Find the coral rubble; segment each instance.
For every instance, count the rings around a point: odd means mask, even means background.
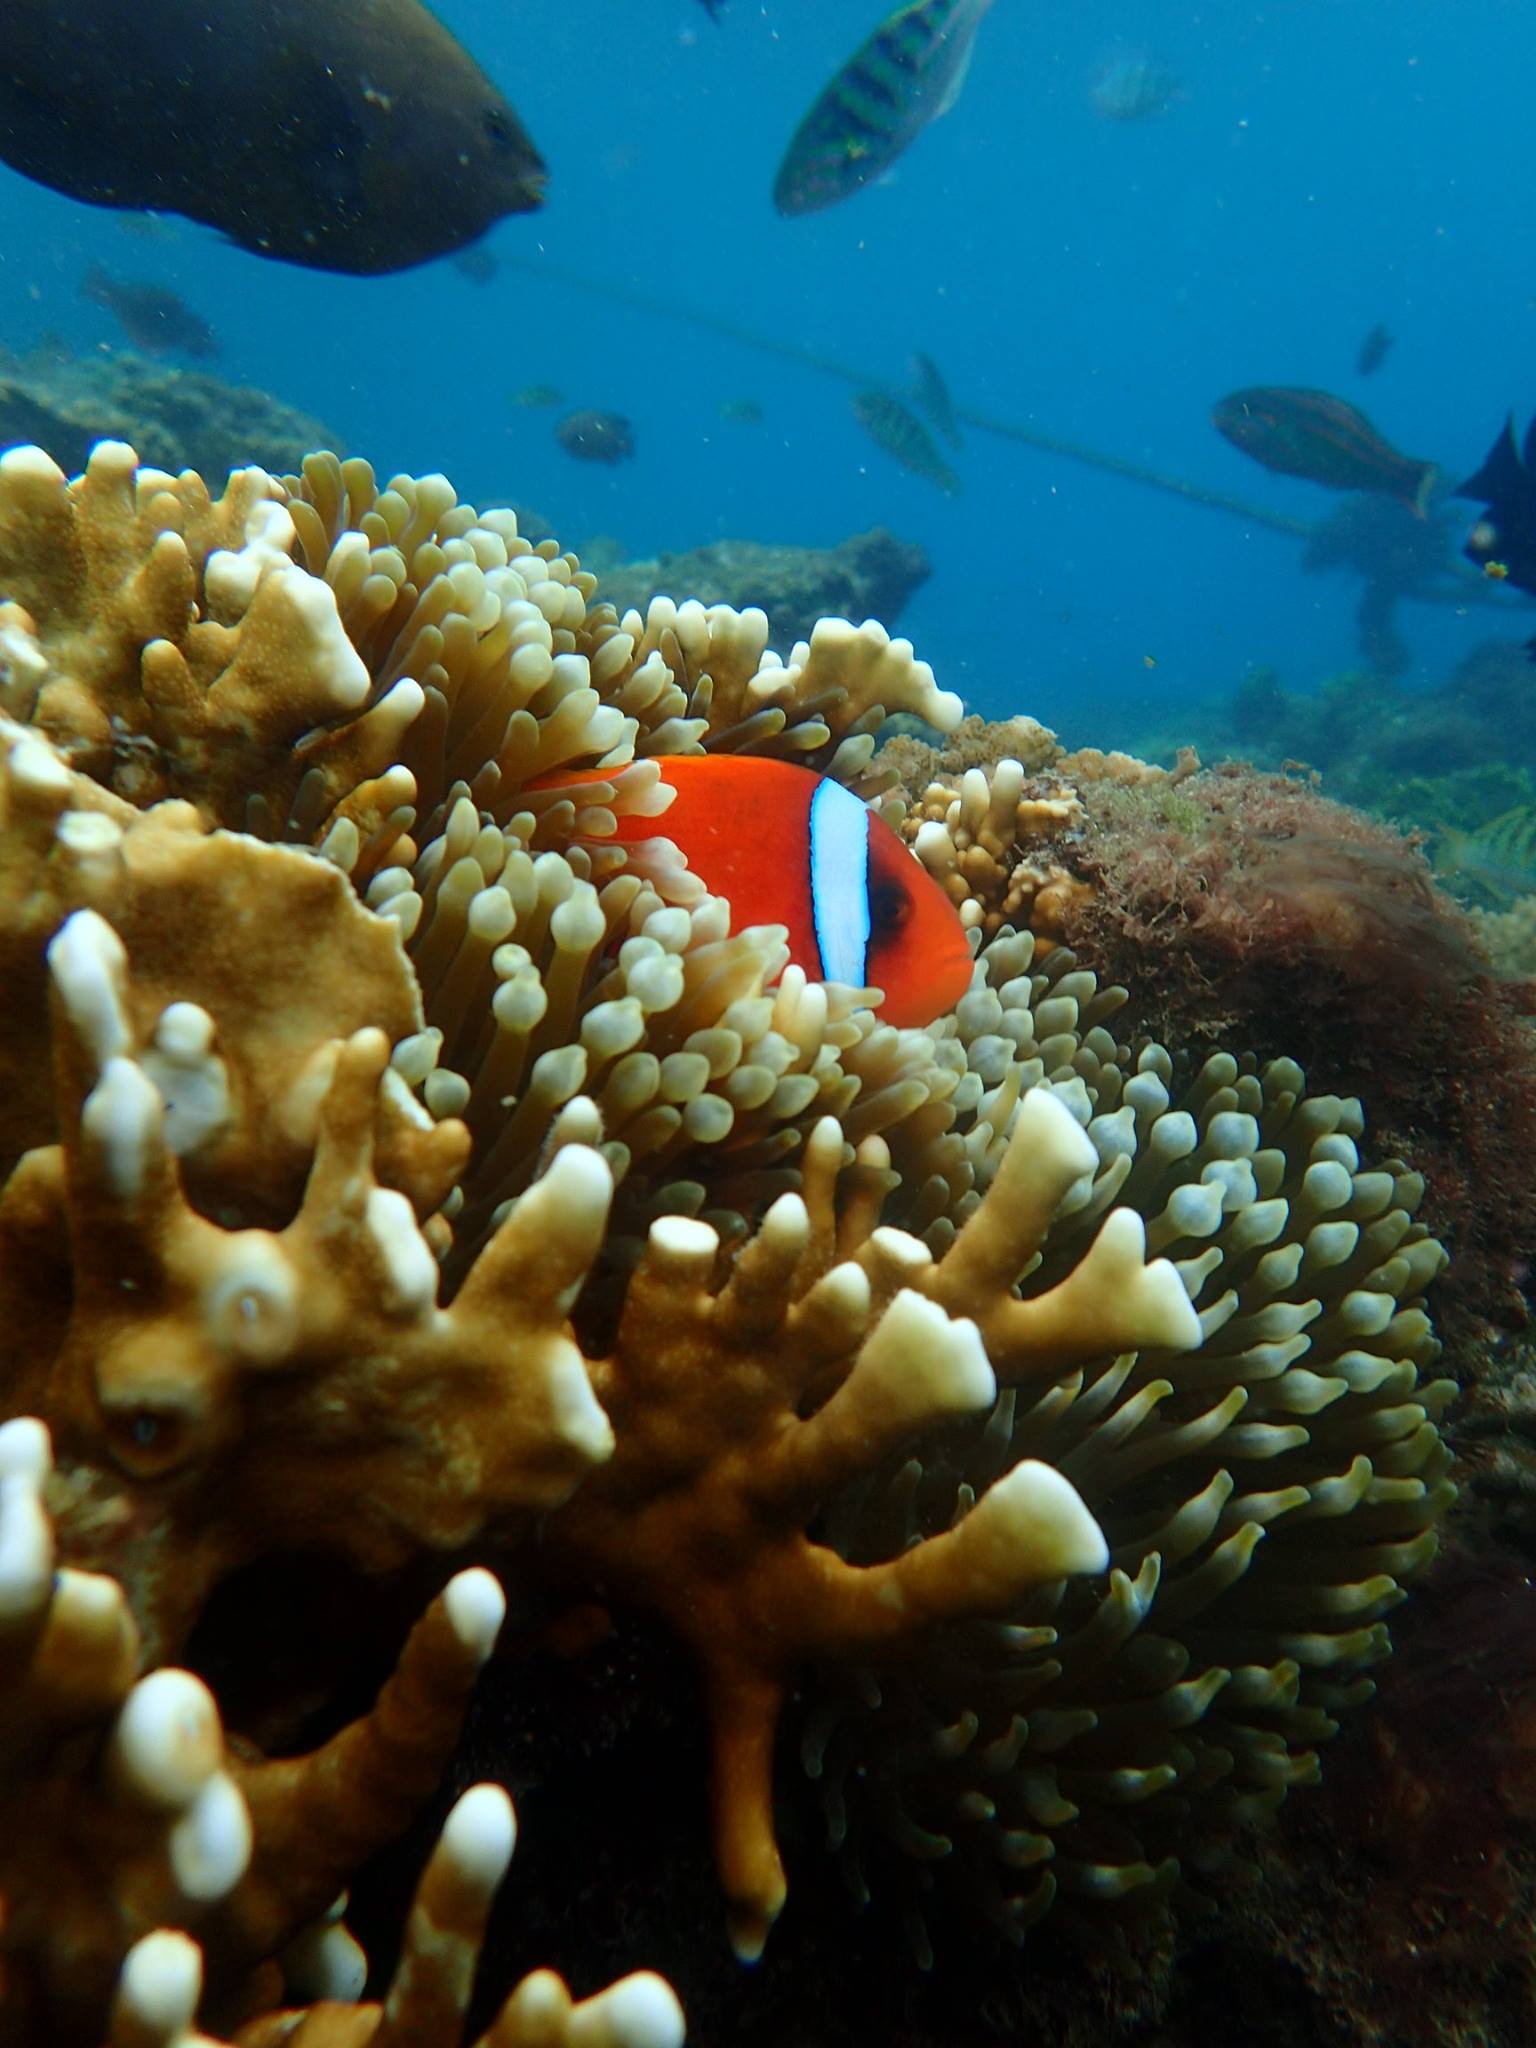
[[[482,1785],[447,1818],[381,1999],[368,2003],[334,1899],[427,1802],[502,1614],[493,1562],[528,1634],[588,1643],[637,1620],[685,1653],[703,1703],[719,1882],[737,1951],[757,1955],[785,1899],[784,1784],[773,1773],[781,1726],[798,1739],[849,1873],[907,1904],[914,1941],[955,1911],[1019,1934],[1056,1902],[1108,1942],[1164,1913],[1178,1886],[1236,1867],[1243,1832],[1316,1771],[1316,1747],[1370,1692],[1390,1610],[1433,1553],[1450,1488],[1424,1293],[1444,1263],[1407,1164],[1363,1156],[1360,1104],[1307,1090],[1295,1062],[1124,1042],[1108,1029],[1128,994],[1059,941],[1104,882],[1072,855],[1095,791],[1184,791],[1112,755],[1063,760],[1043,728],[1017,726],[1019,755],[902,797],[875,737],[894,715],[952,730],[961,708],[882,626],[823,619],[780,660],[763,611],[656,598],[619,616],[575,558],[423,480],[315,456],[293,477],[238,470],[221,497],[104,443],[74,483],[35,448],[0,457],[0,962],[6,974],[0,1301],[0,2005],[17,2040],[191,2041],[197,2012],[244,2044],[458,2039],[486,1912],[511,1850],[510,1808]],[[707,894],[666,841],[621,848],[615,817],[664,805],[655,757],[708,748],[801,759],[884,806],[953,896],[977,950],[971,992],[928,1032],[895,1031],[847,990],[788,969],[782,932]],[[547,1971],[511,1990],[486,2042],[674,2043],[676,2003],[653,1978],[580,2001]],[[364,1622],[426,1609],[371,1712],[317,1608],[322,1581]]]

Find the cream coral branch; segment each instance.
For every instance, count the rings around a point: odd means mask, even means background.
[[[381,1570],[429,1548],[447,1549],[561,1499],[612,1441],[567,1322],[571,1299],[601,1236],[610,1184],[606,1166],[591,1152],[566,1151],[491,1239],[453,1306],[439,1307],[439,1269],[405,1196],[375,1179],[375,1128],[391,1050],[382,1031],[362,1031],[333,1050],[303,1203],[283,1230],[227,1229],[190,1206],[167,1138],[171,1112],[143,1063],[123,1051],[119,1017],[132,966],[111,928],[93,912],[77,912],[50,947],[66,1072],[100,1070],[75,1112],[65,1096],[62,1179],[35,1171],[21,1182],[41,1203],[56,1197],[77,1252],[70,1322],[51,1372],[49,1397],[77,1496],[70,1527],[77,1555],[98,1555],[126,1580],[153,1643],[178,1640],[213,1584],[274,1542],[306,1544]],[[164,1511],[147,1519],[133,1507],[137,1489],[156,1488]],[[552,1264],[544,1248],[549,1228],[564,1247]]]

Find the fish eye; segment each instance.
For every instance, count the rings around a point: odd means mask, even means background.
[[[907,893],[891,882],[876,886],[871,892],[869,908],[872,935],[888,938],[899,933],[907,924],[911,915],[911,902]]]
[[[497,147],[504,150],[512,148],[515,139],[512,126],[504,110],[496,106],[491,106],[484,111],[482,118],[483,128],[488,139]]]

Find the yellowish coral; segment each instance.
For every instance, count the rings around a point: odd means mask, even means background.
[[[941,1425],[992,1406],[997,1379],[1131,1346],[1176,1349],[1198,1341],[1198,1326],[1178,1277],[1164,1263],[1145,1266],[1135,1217],[1112,1217],[1076,1269],[1051,1292],[1021,1303],[1008,1290],[1036,1253],[1060,1196],[1094,1162],[1091,1147],[1070,1115],[1046,1091],[1028,1097],[990,1191],[937,1264],[919,1239],[875,1224],[876,1209],[858,1199],[838,1213],[844,1134],[831,1118],[816,1126],[801,1160],[802,1193],[782,1195],[727,1270],[716,1231],[686,1218],[657,1221],[627,1289],[613,1354],[593,1371],[621,1447],[609,1469],[545,1527],[545,1558],[574,1584],[596,1584],[666,1619],[700,1664],[713,1737],[717,1851],[738,1951],[756,1956],[785,1895],[772,1822],[771,1764],[776,1724],[795,1672],[810,1655],[855,1655],[959,1615],[1009,1606],[1033,1585],[1104,1568],[1099,1531],[1056,1470],[1021,1460],[960,1525],[871,1571],[852,1570],[807,1534],[809,1523],[861,1472]]]
[[[138,1627],[116,1579],[55,1566],[54,1528],[43,1497],[52,1462],[47,1431],[39,1421],[20,1417],[0,1426],[0,1796],[6,1823],[0,1834],[0,1986],[9,2039],[97,2042],[116,1971],[130,1942],[163,1924],[196,1927],[218,1950],[221,1995],[237,1999],[244,1978],[320,1917],[359,1863],[402,1830],[434,1787],[460,1727],[466,1699],[499,1631],[505,1602],[489,1573],[471,1569],[454,1579],[416,1628],[374,1709],[313,1753],[269,1762],[247,1745],[227,1751],[215,1700],[192,1673],[162,1667],[136,1679],[142,1648]]]
[[[805,759],[878,802],[894,768],[873,742],[893,711],[952,726],[960,708],[883,628],[830,620],[780,662],[759,613],[661,600],[619,619],[577,562],[429,477],[379,486],[367,464],[315,457],[295,479],[242,471],[220,500],[108,444],[73,484],[34,450],[0,458],[1,964],[20,992],[0,1031],[10,1175],[0,1196],[0,1413],[43,1413],[59,1448],[51,1492],[65,1565],[109,1568],[151,1656],[177,1652],[229,1574],[301,1552],[371,1577],[491,1544],[528,1593],[642,1610],[683,1643],[700,1675],[712,1740],[716,1848],[736,1944],[755,1954],[783,1899],[770,1764],[794,1694],[850,1844],[958,1845],[952,1864],[1015,1932],[1061,1891],[1157,1892],[1174,1853],[1160,1816],[1187,1797],[1219,1837],[1291,1780],[1382,1644],[1379,1617],[1426,1555],[1445,1499],[1421,1295],[1441,1255],[1412,1221],[1412,1176],[1360,1167],[1351,1106],[1306,1098],[1294,1068],[1210,1064],[1196,1076],[1107,1029],[1123,1001],[1058,947],[1042,963],[1024,921],[1050,931],[1080,813],[1055,739],[1027,721],[961,736],[976,765],[932,761],[909,807],[886,803],[975,932],[975,980],[953,1016],[908,1033],[787,964],[782,931],[743,924],[664,848],[612,846],[615,815],[663,805],[654,755],[722,746]],[[454,2027],[506,1828],[484,1799],[441,1849],[384,2008],[258,2004],[247,2040],[347,2043],[419,2032],[418,1996]],[[372,1848],[337,1779],[325,1880],[276,1896],[285,1785],[306,1761],[235,1771],[266,1891],[207,1952],[220,1983],[273,1958]],[[117,2007],[124,2042],[189,2037],[197,1958],[158,1929],[163,1884],[98,1947],[81,2008],[103,2033],[107,1966],[144,1934]],[[487,2038],[602,2042],[607,2019],[538,1977]],[[50,1890],[0,1862],[9,1929],[37,1925]],[[111,1866],[65,1913],[88,1921],[118,1882]],[[1148,1801],[1145,1845],[1105,1810]]]
[[[511,1856],[516,1833],[511,1803],[500,1787],[485,1783],[467,1791],[451,1810],[419,1885],[392,1982],[381,2002],[358,2000],[365,1961],[338,1924],[323,1925],[288,1962],[312,1980],[313,2004],[275,2009],[238,2029],[229,2048],[404,2048],[410,2043],[455,2044],[461,2040],[490,1908]],[[681,2009],[671,1987],[653,1973],[638,1972],[577,2003],[555,1972],[542,1969],[525,1978],[509,1996],[475,2048],[681,2048],[685,2030]],[[139,1941],[126,1957],[114,2004],[108,2048],[221,2048],[194,2026],[204,1978],[201,1954],[189,1936],[159,1929]]]

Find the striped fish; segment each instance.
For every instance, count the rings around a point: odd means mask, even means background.
[[[962,443],[951,396],[942,374],[931,357],[920,351],[913,355],[910,362],[912,395],[916,405],[951,448],[959,449]]]
[[[1380,493],[1404,503],[1418,518],[1424,519],[1439,472],[1435,463],[1403,454],[1384,439],[1358,408],[1329,392],[1301,387],[1260,386],[1241,389],[1222,398],[1212,410],[1212,425],[1234,446],[1269,469],[1342,491]]]
[[[1434,865],[1442,879],[1463,878],[1495,898],[1507,901],[1536,892],[1536,805],[1518,805],[1471,831],[1439,826],[1435,832]]]
[[[825,87],[795,132],[775,179],[773,200],[780,213],[796,216],[838,204],[881,176],[929,124],[952,108],[962,89],[978,29],[993,0],[911,0],[887,17]]]
[[[948,496],[955,496],[961,488],[960,478],[945,460],[925,426],[902,400],[888,393],[873,390],[857,392],[850,403],[855,418],[868,437],[907,470],[935,484]]]

